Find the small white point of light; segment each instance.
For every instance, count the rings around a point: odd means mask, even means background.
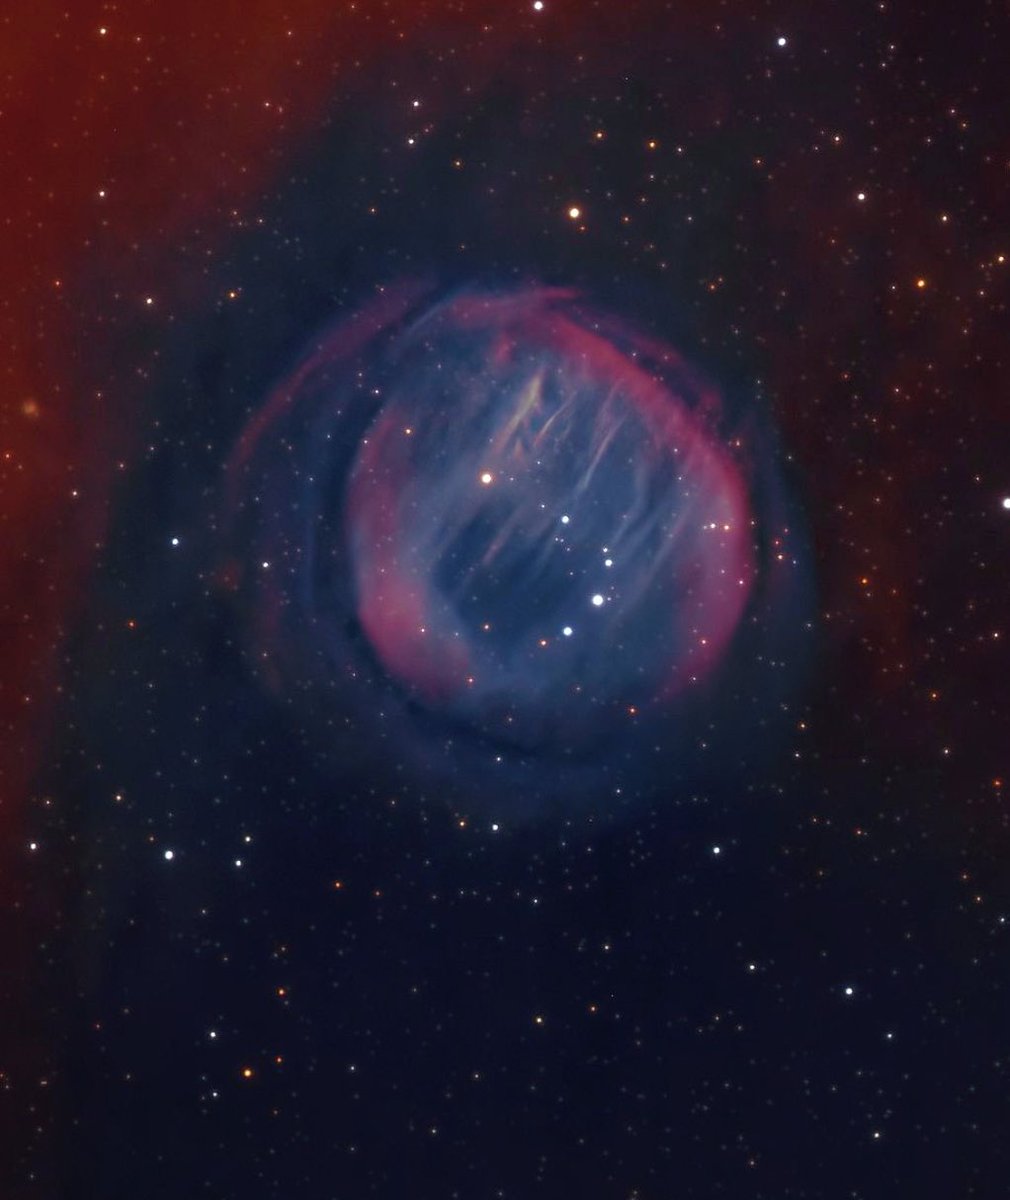
[[[570,519],[569,515],[565,514],[560,518],[562,524],[566,525],[570,523]]]
[[[722,849],[720,845],[714,845],[712,848],[712,854],[717,856],[722,853]]]
[[[845,996],[850,997],[854,994],[854,988],[850,985],[843,989]]]
[[[163,856],[166,861],[172,861],[175,856],[175,852],[171,849],[166,849]]]
[[[858,202],[864,202],[866,199],[866,192],[859,192],[856,197]]]
[[[563,627],[562,632],[563,636],[567,637],[571,637],[573,633],[572,627],[567,625]]]
[[[35,852],[39,849],[39,844],[34,841],[28,842],[28,848],[30,852]]]
[[[532,7],[533,7],[534,11],[539,12],[543,11],[544,7],[544,0],[534,0]]]
[[[596,607],[601,607],[604,603],[604,598],[602,594],[596,593],[591,597],[591,603]]]
[[[498,823],[494,822],[491,826],[492,832],[498,832],[500,827]]]
[[[787,44],[787,38],[784,36],[779,36],[776,40],[776,44],[781,48],[785,47]]]
[[[1010,496],[1007,496],[1002,499],[1001,503],[1004,510],[1010,510]]]
[[[170,544],[174,547],[178,547],[180,544],[180,539],[177,535],[170,538]]]
[[[486,486],[491,484],[494,478],[492,472],[486,471],[480,475],[480,482]]]
[[[610,558],[606,558],[604,561],[604,566],[608,568],[613,567],[613,560]]]
[[[574,205],[568,208],[567,215],[572,220],[578,220],[582,214],[582,210],[577,206]]]

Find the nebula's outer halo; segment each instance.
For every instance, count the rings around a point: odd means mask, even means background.
[[[534,287],[463,292],[430,304],[411,287],[392,291],[327,333],[251,421],[227,467],[228,517],[258,672],[289,699],[299,696],[327,728],[355,727],[354,746],[374,745],[405,783],[450,785],[461,796],[475,791],[521,808],[620,790],[632,775],[640,788],[648,760],[680,755],[761,582],[765,543],[745,466],[735,453],[716,390],[672,350],[588,309],[572,291]]]

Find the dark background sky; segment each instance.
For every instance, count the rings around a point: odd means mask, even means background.
[[[488,1197],[997,1197],[1006,1195],[1008,851],[1006,825],[1007,401],[1006,396],[1007,146],[1006,17],[997,6],[570,4],[546,0],[542,12],[522,3],[156,9],[145,4],[9,15],[3,152],[19,195],[9,200],[4,522],[7,1010],[0,1065],[10,1197]],[[263,688],[222,570],[219,510],[222,466],[243,426],[319,327],[356,310],[377,284],[416,277],[500,285],[531,277],[571,286],[685,350],[720,382],[732,406],[767,409],[808,548],[813,633],[797,627],[784,653],[803,662],[763,759],[731,756],[715,781],[644,789],[611,824],[579,810],[500,831],[406,775],[395,790],[343,744],[327,748],[297,698]]]

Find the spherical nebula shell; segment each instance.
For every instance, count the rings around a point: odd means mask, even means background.
[[[587,307],[575,292],[539,287],[460,292],[432,302],[419,287],[390,289],[324,334],[249,423],[227,467],[228,521],[256,672],[321,731],[336,756],[369,746],[402,783],[529,809],[661,786],[694,752],[699,727],[712,719],[744,620],[768,602],[771,540],[755,479],[714,387],[671,348]]]

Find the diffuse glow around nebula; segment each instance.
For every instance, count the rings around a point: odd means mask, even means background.
[[[703,725],[740,723],[731,712],[727,667],[744,652],[749,664],[731,672],[738,690],[759,688],[752,661],[775,631],[795,589],[782,574],[802,566],[781,552],[783,512],[767,485],[769,465],[747,460],[714,388],[672,349],[594,311],[571,291],[536,286],[460,292],[434,300],[420,287],[393,288],[324,334],[250,422],[227,466],[226,485],[231,552],[257,670],[340,753],[341,730],[352,729],[353,753],[373,753],[406,784],[480,797],[524,812],[665,785],[685,774]]]

